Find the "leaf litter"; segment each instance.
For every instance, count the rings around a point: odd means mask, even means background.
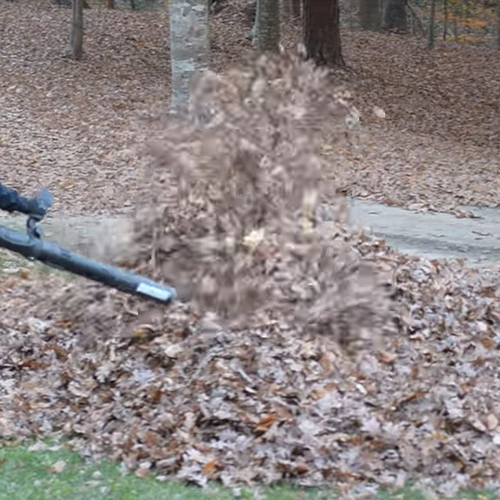
[[[260,58],[244,69],[230,71],[224,76],[210,73],[200,80],[191,106],[191,121],[163,121],[163,129],[150,141],[143,187],[151,196],[138,211],[133,241],[120,263],[179,287],[183,300],[166,309],[79,281],[68,284],[53,275],[41,283],[10,277],[3,281],[2,332],[0,339],[0,432],[6,439],[45,435],[64,437],[83,455],[95,458],[105,455],[121,461],[140,476],[154,474],[204,486],[212,479],[231,487],[289,481],[309,487],[335,483],[350,497],[371,484],[397,488],[412,478],[440,494],[454,496],[461,487],[498,486],[500,431],[500,389],[497,375],[500,308],[497,270],[473,270],[459,261],[441,262],[402,255],[347,224],[345,202],[328,175],[328,161],[317,153],[328,120],[333,153],[363,137],[351,124],[359,114],[345,85],[305,62],[286,56]],[[22,321],[13,311],[26,311]]]
[[[296,61],[263,61],[241,71],[226,70],[248,48],[247,21],[235,1],[212,18],[214,46],[216,68],[227,76],[209,75],[200,85],[194,113],[198,127],[152,119],[160,114],[168,66],[165,13],[112,13],[93,9],[87,12],[88,60],[74,66],[59,59],[69,12],[23,2],[0,4],[2,28],[9,30],[2,51],[5,73],[0,125],[2,178],[16,185],[43,181],[54,189],[63,208],[74,211],[104,210],[130,204],[130,194],[137,191],[143,206],[138,213],[133,243],[121,263],[178,286],[184,300],[166,311],[80,281],[69,285],[53,276],[41,284],[8,276],[2,282],[0,432],[6,437],[61,435],[87,457],[112,456],[141,475],[156,474],[202,485],[213,479],[233,485],[292,481],[303,485],[344,484],[349,498],[367,483],[398,487],[410,478],[452,497],[460,487],[497,485],[500,438],[497,368],[499,310],[497,271],[466,269],[460,261],[441,263],[402,255],[347,225],[342,193],[374,197],[390,204],[454,211],[462,203],[497,205],[498,159],[493,111],[498,102],[496,56],[486,50],[447,47],[431,57],[409,38],[345,32],[344,46],[355,71],[325,76]],[[130,143],[154,139],[147,155],[130,148]],[[58,110],[59,120],[46,124],[47,109]],[[284,41],[295,44],[293,29],[287,30]],[[32,44],[34,24],[43,42]],[[143,164],[151,162],[143,179],[138,180]],[[100,127],[89,135],[98,114]],[[345,90],[355,86],[354,100]],[[110,84],[118,78],[121,92]],[[84,148],[79,138],[91,137]]]
[[[91,1],[93,8],[85,10],[85,58],[77,63],[63,58],[71,15],[70,10],[56,7],[48,1],[18,0],[0,3],[0,31],[4,42],[0,50],[2,77],[0,81],[0,166],[3,181],[24,191],[36,186],[47,186],[55,193],[56,210],[72,214],[113,212],[133,208],[140,193],[141,157],[132,145],[144,142],[161,126],[156,119],[163,108],[157,104],[168,100],[170,89],[169,73],[168,14],[165,9],[150,11],[107,10]],[[346,146],[340,155],[328,155],[329,141],[324,144],[334,184],[352,196],[373,198],[384,203],[415,209],[447,211],[463,215],[462,205],[499,206],[498,122],[500,65],[495,49],[440,42],[431,53],[425,47],[425,42],[412,37],[355,31],[343,29],[342,35],[345,58],[350,66],[344,75],[354,90],[365,136],[356,148]],[[225,73],[253,50],[247,37],[252,25],[247,0],[223,3],[223,8],[211,16],[211,63],[215,71]],[[284,47],[294,49],[300,37],[300,24],[284,18],[282,29]]]

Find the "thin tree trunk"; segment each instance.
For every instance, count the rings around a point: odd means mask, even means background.
[[[172,83],[171,114],[182,113],[188,111],[191,87],[195,78],[209,67],[210,48],[209,43],[209,15],[208,0],[170,0],[170,42]]]
[[[253,46],[256,48],[258,47],[258,35],[259,25],[258,27],[259,21],[259,12],[261,8],[261,0],[255,0],[255,14],[254,14],[252,30],[251,29],[250,37],[252,41]]]
[[[256,28],[255,33],[254,44],[259,51],[264,52],[279,52],[280,30],[280,15],[279,2],[276,0],[258,0],[257,4],[256,21],[255,26]]]
[[[470,18],[469,9],[469,4],[468,0],[463,0],[462,6],[463,18],[463,24],[464,30],[468,35],[470,32],[469,25],[466,21]]]
[[[339,19],[340,17],[338,0],[304,0],[303,9],[303,27],[304,43],[306,50],[307,57],[313,60],[319,65],[338,66],[346,66],[342,56]]]
[[[105,4],[108,9],[114,9],[115,7],[115,0],[105,0]]]
[[[399,32],[407,32],[407,26],[406,0],[385,0],[384,17],[384,21],[383,25],[385,30]]]
[[[76,60],[82,59],[83,51],[83,12],[84,0],[72,0],[72,21],[69,45],[67,53],[68,56]]]
[[[436,0],[431,0],[430,9],[429,25],[428,40],[428,48],[431,49],[434,47],[435,37],[435,24],[436,4]]]
[[[500,0],[497,0],[497,38],[498,48],[500,48]]]
[[[406,5],[407,10],[409,11],[411,20],[413,33],[415,34],[417,33],[416,29],[417,25],[421,32],[424,36],[428,36],[424,25],[422,21],[419,17],[417,13],[412,7],[410,3],[407,2]]]
[[[443,40],[445,41],[447,40],[448,22],[448,0],[443,0],[444,17],[443,36]]]
[[[293,19],[299,19],[301,16],[301,0],[290,0],[291,6],[291,12]]]
[[[379,0],[359,0],[359,4],[358,13],[360,25],[362,29],[376,31],[380,29],[381,20]]]

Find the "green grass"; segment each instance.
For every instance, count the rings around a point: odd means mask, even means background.
[[[67,450],[47,451],[30,451],[22,447],[0,449],[0,500],[7,500],[119,500],[142,500],[183,499],[188,500],[216,498],[225,499],[233,498],[229,492],[203,495],[198,488],[183,487],[179,485],[162,483],[152,478],[139,478],[132,474],[123,474],[117,466],[111,463],[87,464],[77,455]],[[50,468],[59,461],[65,461],[64,471],[58,473],[50,472]]]
[[[204,491],[196,487],[183,486],[173,483],[160,482],[152,477],[140,478],[131,473],[123,473],[117,465],[108,462],[94,463],[86,463],[76,454],[65,449],[50,451],[29,451],[27,447],[17,446],[0,448],[0,500],[184,500],[227,500],[236,498],[232,491],[215,485]],[[323,491],[302,491],[298,489],[284,487],[275,489],[268,489],[260,498],[268,500],[326,500],[335,496]],[[51,472],[51,466],[62,460],[66,465],[60,473]],[[254,499],[254,492],[242,490],[240,499]]]
[[[236,498],[231,490],[214,485],[206,490],[172,483],[158,481],[152,477],[140,478],[131,473],[123,473],[117,465],[109,462],[87,463],[75,453],[63,448],[31,451],[26,447],[17,445],[0,447],[0,500],[210,500],[227,500]],[[239,497],[243,500],[333,500],[337,498],[332,490],[302,489],[283,486],[256,490],[242,490]],[[396,493],[383,492],[378,495],[377,500],[428,500],[425,495],[410,488]],[[476,500],[492,500],[498,497],[491,492],[462,494],[459,499]],[[50,471],[52,466],[60,461],[64,462],[64,469],[59,472]]]

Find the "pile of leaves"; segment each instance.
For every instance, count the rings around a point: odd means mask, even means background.
[[[334,185],[323,183],[325,165],[317,154],[324,124],[329,122],[329,133],[335,127],[339,146],[357,115],[355,107],[349,103],[347,92],[331,85],[325,73],[313,70],[309,64],[290,58],[263,57],[245,70],[234,70],[226,76],[209,74],[200,82],[192,102],[192,125],[183,127],[176,123],[171,124],[157,141],[153,168],[147,169],[143,186],[153,203],[140,213],[137,222],[135,268],[171,283],[192,301],[227,318],[236,319],[240,313],[263,308],[270,314],[289,309],[294,318],[317,315],[312,323],[323,326],[349,322],[357,329],[363,326],[346,312],[360,301],[365,303],[369,324],[384,314],[383,295],[377,291],[377,280],[353,249],[345,224],[348,212],[340,199],[336,205]],[[359,284],[363,279],[367,282],[366,297],[355,298],[357,291],[351,292],[350,279]],[[322,216],[321,211],[328,212],[329,224],[316,224]],[[369,292],[370,282],[374,290],[372,297]],[[336,307],[334,297],[342,299]]]
[[[0,345],[0,433],[5,437],[64,436],[84,455],[95,458],[104,455],[122,461],[139,475],[156,474],[202,485],[213,479],[230,486],[291,481],[305,485],[335,484],[346,487],[351,499],[367,485],[399,486],[409,479],[418,479],[447,495],[464,486],[494,485],[500,468],[500,389],[498,380],[500,307],[498,273],[466,269],[460,262],[442,263],[403,256],[347,226],[340,202],[327,206],[331,185],[322,181],[324,162],[314,152],[324,118],[335,124],[339,149],[345,140],[355,140],[350,129],[358,116],[345,91],[331,85],[325,74],[298,60],[265,57],[246,69],[223,76],[208,75],[200,83],[192,108],[192,123],[174,122],[157,141],[145,187],[154,201],[139,212],[134,246],[126,261],[137,270],[173,282],[189,300],[165,309],[91,285],[63,284],[59,277],[48,277],[43,284],[4,280]],[[20,322],[12,311],[26,310],[28,319]]]
[[[136,326],[128,337],[109,336],[109,330],[89,340],[89,328],[70,320],[28,321],[23,332],[7,330],[2,333],[1,432],[6,437],[61,435],[71,438],[74,447],[92,458],[104,453],[124,462],[141,476],[153,472],[200,484],[214,478],[228,485],[266,483],[288,480],[310,485],[372,482],[397,487],[408,479],[423,478],[444,493],[454,495],[458,487],[494,485],[498,474],[498,448],[500,444],[498,367],[498,278],[487,282],[484,276],[430,262],[399,259],[395,278],[400,330],[389,351],[367,352],[357,364],[350,361],[334,339],[276,323],[245,330],[226,330],[207,318],[196,322],[181,305],[160,316],[161,321]],[[142,305],[128,303],[119,321],[136,319]],[[104,309],[119,300],[101,295],[92,299]]]

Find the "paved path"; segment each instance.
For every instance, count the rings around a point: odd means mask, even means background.
[[[42,222],[43,238],[58,244],[70,250],[107,262],[111,261],[113,256],[120,251],[127,242],[127,239],[132,232],[132,219],[124,215],[74,216],[56,214],[47,218]],[[26,217],[17,215],[6,215],[0,214],[0,224],[25,232]]]
[[[409,254],[441,259],[459,257],[466,258],[471,265],[500,265],[500,209],[471,209],[479,218],[458,218],[452,215],[443,213],[419,213],[395,207],[389,207],[371,202],[358,200],[350,200],[350,217],[352,223],[365,227],[377,236],[385,239],[389,245]],[[131,230],[131,220],[125,216],[83,216],[63,217],[56,215],[44,221],[45,237],[71,249],[97,258],[106,259],[114,245],[122,244]],[[18,216],[0,215],[0,224],[23,229],[25,219]]]
[[[458,218],[451,214],[430,212],[420,213],[395,207],[390,207],[371,202],[356,200],[351,200],[350,207],[350,217],[352,221],[370,229],[376,236],[383,237],[389,245],[394,247],[405,253],[439,259],[460,257],[466,258],[471,265],[500,265],[500,209],[468,207],[469,211],[481,218]]]

